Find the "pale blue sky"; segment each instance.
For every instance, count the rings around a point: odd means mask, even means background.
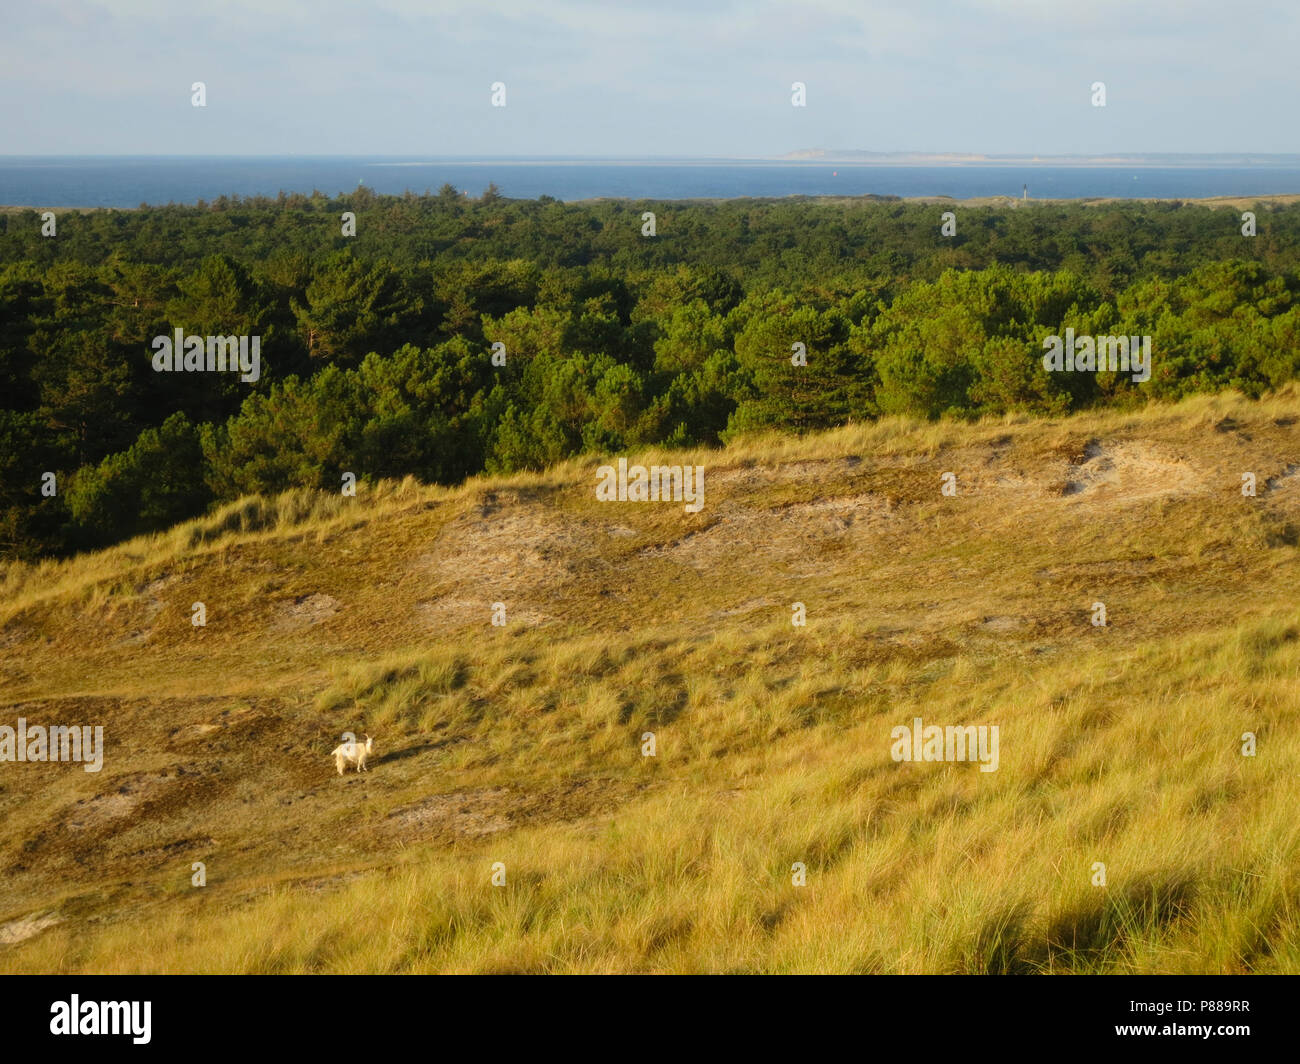
[[[683,0],[364,0],[0,0],[0,154],[776,155],[806,147],[1039,154],[1133,152],[1297,152],[1299,4],[1292,0],[802,0],[794,2]],[[208,107],[191,107],[190,84],[206,82]],[[791,107],[790,84],[807,83],[807,108]],[[1090,106],[1090,85],[1106,82],[1107,108]],[[507,83],[507,107],[490,106],[492,82]]]

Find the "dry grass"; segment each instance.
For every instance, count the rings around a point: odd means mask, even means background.
[[[1300,617],[1295,597],[1300,519],[1300,396],[1293,390],[1255,404],[1227,395],[1133,413],[961,425],[890,420],[801,439],[748,439],[721,451],[640,457],[706,466],[705,509],[596,502],[594,459],[576,460],[545,474],[475,481],[455,491],[392,484],[358,500],[299,494],[244,502],[170,532],[69,562],[0,570],[1,721],[105,724],[105,769],[6,763],[0,783],[0,971],[555,971],[1300,972],[1300,824],[1294,816]],[[889,730],[918,716],[930,723],[998,725],[1001,765],[894,763]],[[369,774],[337,777],[327,755],[345,729],[377,737]],[[189,625],[190,603],[206,602],[208,627]],[[191,862],[207,863],[208,886],[191,888]],[[1259,497],[1240,496],[1244,471],[1257,474]],[[938,493],[944,471],[956,472],[958,497]],[[790,626],[794,601],[807,605],[808,626]],[[1108,627],[1089,623],[1095,601],[1106,602]],[[1240,755],[1245,731],[1258,736],[1257,757]],[[655,732],[657,757],[640,756],[644,732]],[[505,628],[488,623],[496,601],[508,608]],[[807,886],[791,885],[793,863],[807,865]],[[506,864],[506,886],[489,883],[495,861]]]

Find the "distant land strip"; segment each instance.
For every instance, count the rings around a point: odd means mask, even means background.
[[[617,200],[630,202],[699,203],[746,199],[775,202],[796,199],[828,205],[848,205],[873,202],[927,205],[953,205],[967,208],[1010,207],[1024,208],[1039,205],[1066,205],[1099,207],[1131,203],[1178,203],[1215,208],[1246,208],[1259,205],[1290,206],[1300,201],[1300,193],[1203,197],[1133,197],[1023,198],[1011,195],[959,198],[938,195],[907,197],[873,193],[858,195],[821,195],[791,194],[783,196],[686,197],[667,198],[650,196],[625,197],[611,196],[564,201],[568,207]],[[34,210],[85,213],[109,211],[138,211],[141,207],[30,205],[0,205],[0,213],[15,213]],[[346,200],[349,192],[328,197],[332,200]],[[167,204],[148,204],[144,209],[156,209]],[[196,203],[176,205],[196,208]],[[513,197],[502,197],[503,201],[511,201]]]
[[[1079,167],[1108,167],[1123,166],[1165,168],[1230,168],[1271,167],[1294,168],[1300,165],[1300,154],[1243,153],[1239,154],[1144,153],[1098,155],[1058,155],[892,152],[822,149],[800,149],[779,157],[782,161],[911,166],[920,165],[945,165]]]

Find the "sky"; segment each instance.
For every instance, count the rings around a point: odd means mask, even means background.
[[[1103,154],[1122,152],[1298,152],[1300,5],[1291,0],[752,0],[347,0],[0,0],[0,154],[777,156],[804,148],[978,153]],[[191,85],[205,82],[207,106],[191,106]],[[791,85],[806,84],[806,107],[791,106]],[[1106,107],[1092,106],[1092,84],[1106,85]],[[505,107],[492,107],[492,83],[505,84]]]

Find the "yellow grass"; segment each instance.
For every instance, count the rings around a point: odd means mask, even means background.
[[[99,775],[72,765],[3,764],[0,794],[0,942],[0,972],[486,972],[1300,972],[1300,830],[1293,783],[1300,758],[1299,396],[1292,390],[1256,404],[1228,395],[1132,413],[960,425],[889,420],[801,439],[748,439],[719,452],[644,454],[635,460],[705,465],[706,507],[597,503],[594,459],[576,460],[543,475],[477,480],[455,490],[389,484],[357,500],[299,494],[243,502],[169,532],[68,562],[0,571],[1,722],[103,723],[108,753]],[[890,729],[912,722],[998,726],[1000,764],[894,762]],[[376,736],[369,773],[338,778],[327,755],[344,730]],[[208,627],[189,625],[192,602],[206,602]],[[957,473],[958,497],[938,493],[944,471]],[[1257,473],[1258,496],[1240,495],[1244,471]],[[191,886],[192,862],[207,864],[207,886]],[[792,603],[806,604],[807,627],[790,625]],[[490,625],[493,602],[506,604],[507,626]],[[1107,626],[1090,623],[1096,601],[1106,603]],[[655,733],[656,757],[641,756],[644,733]],[[1243,733],[1256,735],[1257,755],[1242,756]]]

